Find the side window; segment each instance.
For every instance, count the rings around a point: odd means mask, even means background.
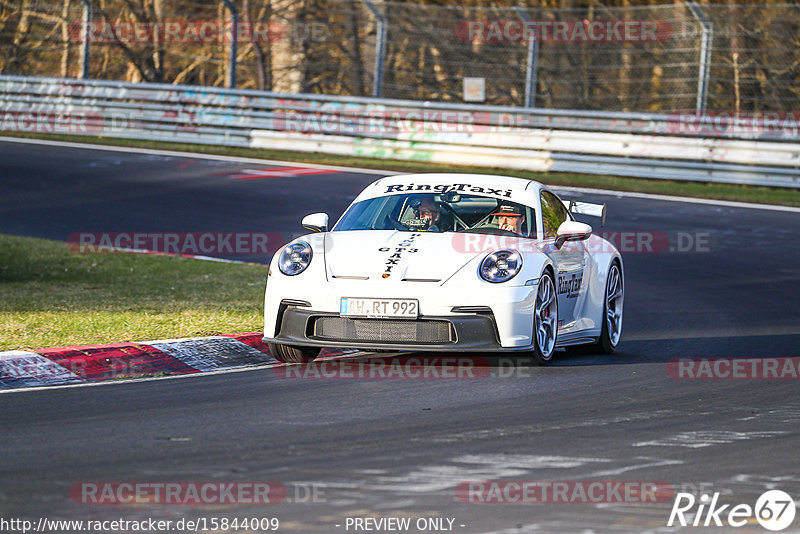
[[[552,238],[556,237],[558,227],[564,222],[570,218],[566,208],[560,200],[554,195],[547,191],[542,191],[541,196],[542,214],[545,238]]]

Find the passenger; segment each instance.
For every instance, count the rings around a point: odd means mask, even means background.
[[[516,234],[520,234],[525,218],[520,207],[508,204],[502,204],[497,210],[497,211],[491,214],[494,218],[493,222],[502,230],[512,232]]]

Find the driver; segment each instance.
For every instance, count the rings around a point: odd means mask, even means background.
[[[437,231],[438,229],[439,221],[441,217],[441,207],[430,198],[424,198],[419,205],[419,218],[423,220],[427,221],[427,226],[428,231]]]
[[[520,234],[521,228],[525,218],[520,207],[509,204],[501,204],[497,210],[490,215],[494,216],[494,221],[500,229],[512,232],[516,234]]]
[[[453,227],[452,219],[443,208],[443,205],[435,200],[431,194],[423,197],[415,195],[409,201],[411,209],[399,222],[405,228],[414,231],[441,232],[449,231]]]

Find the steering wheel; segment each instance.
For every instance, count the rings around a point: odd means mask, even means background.
[[[404,231],[409,231],[410,229],[409,227],[396,220],[392,218],[387,214],[384,221],[386,225],[392,226],[395,230]]]

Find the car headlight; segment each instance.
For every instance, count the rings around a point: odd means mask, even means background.
[[[485,280],[492,283],[500,283],[508,281],[512,278],[521,270],[522,264],[522,257],[516,250],[502,250],[491,253],[485,257],[480,266],[480,276]]]
[[[312,257],[312,247],[307,243],[303,241],[287,245],[282,251],[279,260],[279,268],[282,273],[289,276],[293,276],[301,273],[307,268],[311,261]]]

